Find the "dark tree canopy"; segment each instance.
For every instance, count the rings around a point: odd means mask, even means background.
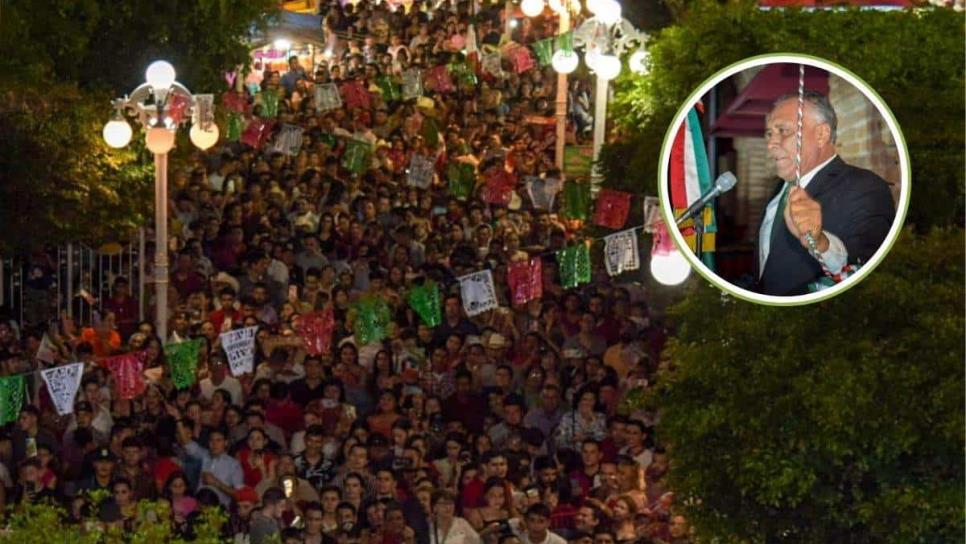
[[[962,229],[945,229],[918,236],[907,228],[881,266],[860,284],[830,301],[797,308],[775,308],[737,301],[700,282],[671,313],[676,330],[652,400],[662,413],[657,435],[670,448],[672,486],[681,500],[695,499],[688,510],[703,535],[720,537],[726,542],[954,542],[963,535],[964,361],[964,239]]]
[[[16,0],[3,3],[0,32],[0,130],[0,228],[5,235],[0,241],[0,253],[31,249],[50,243],[65,241],[103,242],[123,239],[152,214],[152,161],[136,136],[130,150],[112,151],[101,140],[101,129],[111,114],[110,99],[128,92],[143,81],[145,68],[151,61],[162,57],[175,64],[179,79],[194,92],[217,93],[225,87],[222,72],[248,60],[248,32],[265,22],[278,3],[271,0],[197,0],[155,1],[59,0],[36,2]]]

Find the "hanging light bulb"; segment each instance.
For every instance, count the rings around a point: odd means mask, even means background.
[[[676,249],[664,221],[658,221],[655,225],[654,236],[651,254],[650,271],[655,280],[664,285],[672,286],[680,284],[689,276],[691,268],[684,256]]]
[[[600,0],[596,13],[597,20],[606,25],[612,25],[618,23],[622,19],[621,5],[615,0]]]
[[[107,145],[113,148],[123,148],[129,143],[132,137],[132,129],[129,123],[119,116],[106,123],[102,131],[102,135]]]
[[[596,59],[594,69],[597,75],[603,79],[607,80],[611,80],[615,78],[620,74],[621,68],[621,64],[620,59],[613,55],[607,54],[603,54]]]
[[[650,263],[650,271],[655,280],[663,285],[672,286],[678,285],[684,282],[690,274],[691,268],[688,262],[679,251],[675,250],[667,255],[652,255]]]
[[[174,147],[175,139],[175,132],[162,126],[156,126],[147,130],[146,137],[146,146],[153,154],[166,154]]]
[[[540,15],[543,11],[545,5],[543,0],[522,0],[520,7],[524,14],[529,17],[535,17]]]
[[[648,68],[647,64],[649,55],[645,49],[642,48],[637,50],[630,56],[628,61],[631,71],[637,74],[643,74],[647,72]]]
[[[573,51],[569,51],[561,49],[554,53],[551,59],[552,66],[555,71],[561,74],[569,74],[575,71],[577,67],[579,59],[577,54]]]
[[[565,9],[564,0],[547,0],[547,3],[551,10],[559,14]]]
[[[607,0],[586,0],[586,6],[589,12],[595,16],[598,14],[598,10],[601,4]]]
[[[147,69],[145,73],[146,81],[155,89],[165,91],[175,82],[176,74],[174,67],[168,61],[160,60],[152,63]]]
[[[193,144],[201,150],[206,150],[212,147],[219,140],[219,130],[217,124],[213,122],[209,123],[208,129],[204,129],[200,123],[196,121],[192,126],[189,132],[189,136]]]

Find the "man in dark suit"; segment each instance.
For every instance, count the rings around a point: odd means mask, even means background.
[[[766,136],[769,158],[774,162],[777,174],[784,182],[777,187],[765,210],[759,233],[758,256],[758,292],[770,295],[787,296],[805,294],[825,277],[841,274],[848,266],[865,264],[883,243],[895,218],[895,207],[887,182],[873,172],[846,164],[837,154],[835,147],[837,118],[834,110],[826,97],[816,92],[806,92],[804,102],[801,159],[801,182],[795,187],[797,142],[797,94],[779,98],[766,120]],[[809,253],[806,233],[811,233],[825,267]]]

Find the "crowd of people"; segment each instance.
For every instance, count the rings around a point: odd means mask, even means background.
[[[448,2],[433,9],[416,0],[408,10],[365,1],[329,8],[325,28],[340,40],[331,57],[305,68],[294,57],[286,74],[254,71],[242,93],[253,117],[263,115],[266,89],[280,94],[276,120],[303,128],[301,146],[294,155],[234,142],[192,157],[172,171],[170,321],[165,339],[150,320],[141,322],[127,277],[116,277],[111,295],[93,302],[99,319],[85,327],[64,316],[56,327],[40,330],[10,321],[0,322],[0,360],[8,374],[79,360],[86,366],[73,414],[58,417],[44,389],[38,385],[0,442],[0,492],[6,507],[48,500],[66,505],[73,521],[92,516],[104,524],[133,528],[140,500],[166,501],[178,532],[189,539],[204,507],[221,508],[229,518],[223,529],[226,541],[349,544],[593,544],[690,542],[689,528],[666,485],[667,456],[652,434],[655,417],[628,398],[648,385],[660,361],[666,333],[650,314],[645,291],[637,282],[612,278],[595,262],[592,283],[564,290],[553,255],[586,226],[535,206],[524,196],[506,206],[481,198],[482,173],[494,167],[516,175],[561,176],[553,167],[553,131],[526,118],[549,115],[557,81],[550,69],[537,66],[519,74],[508,65],[502,78],[480,73],[478,80],[449,92],[426,91],[427,101],[384,100],[373,91],[369,107],[317,111],[312,86],[329,81],[362,80],[450,62],[462,50],[470,19],[481,45],[500,45],[503,3],[474,12],[473,2]],[[147,389],[133,400],[122,399],[101,360],[113,354],[145,349]],[[196,385],[178,390],[165,363],[163,345],[191,338],[203,339]],[[468,317],[455,278],[482,269],[492,269],[500,307]],[[505,280],[508,263],[535,257],[543,259],[542,297],[514,306]],[[220,332],[258,326],[254,373],[233,376],[220,343]],[[331,354],[310,355],[298,342],[300,316],[331,307],[335,321]],[[392,312],[386,338],[362,344],[353,303],[364,296],[382,298]],[[406,291],[427,279],[442,285],[442,323],[430,328],[406,302]],[[451,160],[472,164],[478,187],[469,197],[451,195],[444,175]],[[435,157],[435,173],[429,188],[408,186],[406,171],[413,153]],[[511,39],[523,45],[554,34],[556,21],[522,18]],[[361,172],[349,172],[343,162],[346,136],[371,143],[373,151]],[[589,122],[572,96],[569,133],[577,136]],[[58,353],[48,364],[34,357],[46,332]],[[438,141],[427,141],[426,119],[439,126]],[[92,506],[89,491],[103,491],[109,498]]]

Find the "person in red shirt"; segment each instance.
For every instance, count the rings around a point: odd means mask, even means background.
[[[277,456],[266,448],[269,440],[262,429],[254,428],[249,431],[246,445],[236,454],[243,471],[245,485],[255,487],[264,479],[274,480],[277,461]]]
[[[227,319],[231,319],[232,325],[241,321],[242,315],[240,311],[235,308],[236,291],[230,287],[224,287],[219,293],[219,299],[222,307],[209,315],[209,319],[214,326],[216,331],[222,331],[224,323]]]
[[[139,308],[138,301],[131,296],[130,285],[128,279],[122,276],[118,276],[114,281],[112,297],[104,301],[103,308],[108,311],[113,312],[115,316],[116,325],[119,333],[123,339],[127,339],[137,330],[139,319]]]
[[[301,407],[290,399],[288,384],[281,382],[274,382],[271,387],[271,397],[267,403],[265,419],[269,422],[279,427],[288,435],[290,435],[298,430],[302,423],[303,413]]]
[[[179,253],[175,269],[170,278],[172,284],[183,298],[195,293],[203,290],[205,286],[205,278],[195,270],[194,259],[189,249]]]

